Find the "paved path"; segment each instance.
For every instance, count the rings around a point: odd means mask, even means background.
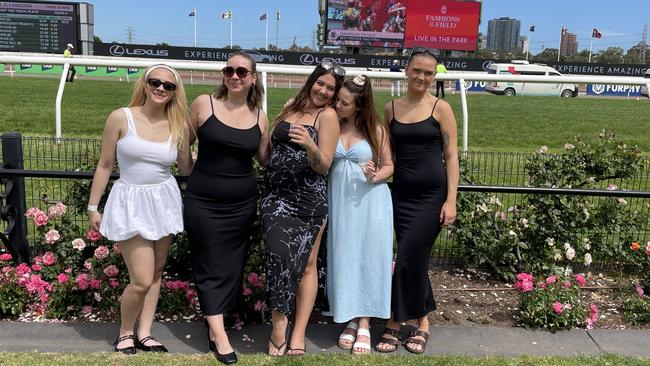
[[[527,330],[522,328],[472,327],[445,327],[431,327],[431,336],[425,353],[435,355],[463,355],[476,356],[499,355],[509,356],[526,355],[557,355],[561,356],[594,355],[609,353],[640,357],[650,357],[648,342],[650,338],[650,330],[583,330],[561,331],[554,334],[544,331]],[[110,351],[118,329],[117,325],[112,323],[61,323],[57,324],[12,322],[0,322],[0,352],[87,352]],[[208,352],[206,329],[202,322],[186,323],[156,323],[152,333],[173,352],[187,354]],[[236,351],[243,354],[265,352],[270,329],[269,325],[252,325],[231,333],[231,341]],[[336,339],[343,325],[323,325],[313,324],[308,327],[307,353],[345,352],[336,347]],[[379,338],[382,329],[375,326],[372,330],[373,346]],[[407,353],[401,346],[396,353]]]

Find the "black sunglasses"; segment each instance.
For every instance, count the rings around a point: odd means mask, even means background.
[[[434,52],[427,48],[419,46],[417,46],[412,49],[410,53],[409,58],[410,59],[416,55],[421,54],[427,54],[433,57],[437,61],[439,61],[439,57]]]
[[[244,67],[240,67],[234,68],[231,66],[227,66],[222,69],[223,76],[228,77],[232,77],[236,73],[238,77],[243,79],[247,77],[249,73],[253,72],[249,70]]]
[[[173,83],[169,82],[164,82],[158,79],[153,78],[149,78],[148,80],[147,78],[147,84],[156,89],[160,87],[162,85],[164,90],[170,92],[175,90],[177,86]]]
[[[320,65],[322,67],[326,70],[334,69],[333,70],[334,74],[338,76],[343,77],[346,75],[346,71],[341,67],[337,66],[333,63],[329,61],[322,61]]]

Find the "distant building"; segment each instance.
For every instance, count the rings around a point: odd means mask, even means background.
[[[577,53],[578,45],[577,38],[575,33],[567,32],[561,35],[561,39],[560,56],[572,56]]]
[[[529,42],[528,37],[526,36],[520,36],[518,44],[518,48],[519,48],[524,52],[530,48],[528,48]]]
[[[519,38],[520,36],[521,24],[520,20],[506,17],[501,17],[503,18],[489,20],[488,25],[487,44],[487,48],[495,52],[503,51],[506,52],[512,52],[518,45]]]

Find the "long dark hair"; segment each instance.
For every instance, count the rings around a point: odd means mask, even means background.
[[[262,107],[262,102],[264,91],[261,85],[261,80],[258,79],[256,82],[254,82],[249,90],[247,97],[247,104],[250,109],[258,109]],[[228,60],[236,56],[240,56],[245,58],[250,61],[251,67],[251,73],[257,73],[255,60],[248,54],[239,51],[235,51],[229,55]],[[215,88],[214,95],[216,99],[227,99],[228,88],[226,87],[225,82],[221,82],[223,83]]]
[[[313,72],[312,72],[303,86],[300,90],[296,97],[289,101],[288,103],[278,115],[273,122],[273,125],[283,120],[288,116],[292,114],[304,111],[310,103],[310,97],[309,99],[310,92],[314,84],[322,75],[331,74],[335,80],[335,91],[330,106],[334,105],[338,93],[343,83],[344,77],[339,75],[334,72],[336,65],[332,68],[326,69],[321,65],[317,65]]]
[[[354,97],[356,106],[358,110],[354,117],[354,123],[356,131],[360,131],[370,146],[372,151],[373,161],[378,161],[383,145],[383,138],[386,134],[386,130],[374,106],[373,94],[371,85],[371,81],[366,75],[359,75],[352,79],[349,79],[344,82],[342,87],[346,88]],[[381,132],[381,137],[378,136],[378,128]]]

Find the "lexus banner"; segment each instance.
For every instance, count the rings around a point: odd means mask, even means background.
[[[352,67],[372,69],[388,69],[394,60],[398,60],[402,67],[406,66],[407,58],[402,56],[359,55],[304,52],[245,50],[258,63],[280,64],[287,65],[316,65],[324,61],[334,62],[344,67]],[[217,61],[225,62],[232,51],[228,49],[220,49],[185,47],[144,45],[108,43],[95,43],[94,48],[94,54],[100,56],[165,59],[172,60]],[[605,64],[587,63],[561,63],[551,62],[547,64],[563,74],[627,76],[643,76],[649,66],[644,65]],[[491,60],[460,58],[451,58],[443,60],[448,70],[453,71],[485,71],[490,64],[497,61]],[[507,60],[497,62],[508,62]]]

